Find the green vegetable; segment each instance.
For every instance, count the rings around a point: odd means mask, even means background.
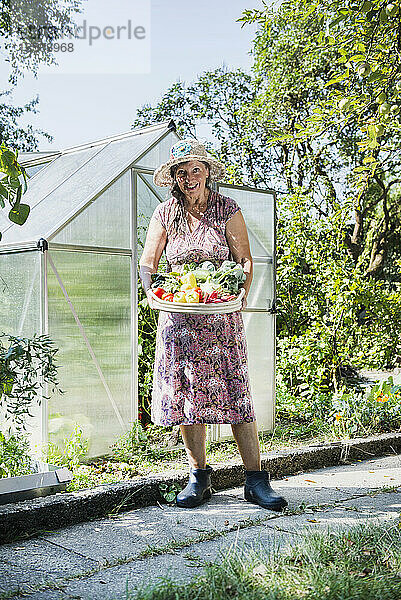
[[[185,263],[182,268],[182,273],[180,274],[185,274],[196,269],[198,265],[194,262],[190,262],[192,263]]]
[[[221,285],[224,290],[229,292],[232,294],[238,294],[239,289],[241,285],[245,280],[246,276],[241,265],[236,263],[232,261],[224,261],[220,268],[212,275],[212,280]]]
[[[208,277],[209,277],[211,273],[209,270],[202,268],[197,268],[196,270],[192,271],[191,271],[195,277],[198,283],[203,282],[205,282]]]
[[[177,279],[178,273],[174,272],[168,273],[160,273],[152,274],[151,277],[152,282],[151,286],[152,290],[158,287],[164,288],[165,292],[170,292],[174,293],[179,289],[181,284]]]
[[[198,268],[198,269],[202,270],[206,270],[209,272],[215,272],[216,270],[215,265],[210,261],[205,261],[201,263],[200,264]]]

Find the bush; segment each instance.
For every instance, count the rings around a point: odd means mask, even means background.
[[[66,466],[72,471],[79,465],[80,461],[87,453],[89,445],[89,441],[84,436],[82,429],[77,425],[76,425],[72,434],[63,440],[63,449],[51,442],[48,443],[46,457],[47,461],[51,464],[59,466]]]
[[[166,428],[153,425],[148,425],[145,430],[139,421],[133,422],[130,430],[121,436],[117,440],[111,447],[113,459],[132,464],[140,463],[143,459],[158,459],[164,456],[165,453],[162,448],[165,435],[166,435]]]
[[[24,436],[15,434],[6,435],[0,432],[0,478],[13,477],[30,474],[32,471],[32,461],[30,456],[30,452],[28,440]]]
[[[376,385],[370,390],[362,390],[342,388],[337,392],[297,395],[289,393],[285,387],[277,387],[277,406],[276,415],[278,428],[288,425],[287,434],[295,437],[304,438],[324,435],[337,438],[347,438],[397,430],[401,428],[401,385],[394,385],[393,378],[389,376],[388,380]]]
[[[47,383],[56,388],[57,384],[57,367],[55,363],[55,356],[58,350],[48,336],[42,335],[34,335],[32,339],[15,337],[10,335],[0,334],[0,406],[4,415],[4,420],[18,430],[24,430],[26,418],[31,416],[30,411],[35,402],[39,403],[41,398],[40,392],[43,383]]]

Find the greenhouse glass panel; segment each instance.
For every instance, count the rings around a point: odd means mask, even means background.
[[[42,164],[25,167],[28,177],[31,178],[36,174],[49,163],[44,163]],[[30,183],[30,179],[28,179],[28,184]]]
[[[254,262],[253,267],[253,278],[251,288],[247,300],[248,309],[252,310],[253,308],[260,309],[270,309],[274,298],[273,266],[271,262]]]
[[[111,181],[126,170],[144,150],[160,137],[160,128],[108,142],[105,146],[96,146],[96,153],[79,168],[59,186],[45,195],[40,184],[47,176],[57,178],[53,171],[58,172],[58,163],[64,156],[53,161],[47,168],[40,171],[32,181],[33,187],[26,193],[31,195],[36,188],[36,201],[31,203],[31,213],[24,227],[12,226],[5,233],[3,239],[4,243],[9,243],[27,240],[35,240],[41,237],[47,237],[58,230],[62,225],[70,219],[95,196],[101,192]]]
[[[47,215],[45,210],[41,212],[42,220],[38,235],[34,217],[35,213],[44,204],[48,208],[48,195],[59,186],[63,189],[68,180],[78,168],[85,164],[94,154],[100,150],[102,146],[60,156],[50,163],[46,165],[30,180],[28,180],[28,188],[26,192],[23,196],[23,202],[28,204],[31,208],[30,215],[23,228],[11,223],[7,219],[7,229],[3,230],[3,237],[0,243],[11,243],[15,241],[21,241],[34,239],[38,239],[43,236],[52,225],[51,214]],[[8,209],[2,209],[8,214]]]
[[[61,251],[51,250],[49,257],[54,263],[80,324],[76,320],[50,264],[48,268],[49,333],[60,349],[58,357],[60,386],[65,393],[53,395],[49,403],[49,440],[59,445],[73,431],[75,424],[79,425],[90,442],[89,455],[94,456],[109,452],[109,445],[128,428],[132,417],[131,396],[131,319],[130,260],[128,256]]]
[[[158,198],[161,203],[171,197],[171,194],[169,189],[165,187],[160,187],[155,185],[153,181],[153,175],[146,173],[140,173],[141,178],[145,180],[154,193]]]
[[[57,234],[51,240],[57,243],[104,247],[130,248],[130,223],[131,219],[130,212],[130,172],[128,171],[123,175],[117,181],[80,213]]]
[[[271,342],[275,336],[275,322],[272,316],[267,313],[259,312],[242,312],[246,334],[249,360],[249,373],[252,397],[259,431],[268,431],[273,428],[274,420],[275,392],[275,361],[274,346]],[[227,425],[220,425],[218,434],[220,438],[232,437],[231,427]]]
[[[153,212],[160,202],[156,195],[150,190],[148,186],[141,178],[142,177],[138,175],[136,179],[137,209],[137,232],[139,247],[142,248],[144,243],[148,226]]]
[[[274,245],[274,192],[249,190],[247,188],[241,189],[229,186],[219,185],[219,191],[223,194],[232,198],[238,202],[241,208],[248,229],[252,255],[255,256],[272,256]]]
[[[0,331],[11,335],[27,337],[40,333],[40,253],[37,251],[5,254],[0,254],[0,284],[1,288],[0,299]]]
[[[137,165],[144,168],[155,169],[163,163],[167,161],[170,154],[171,147],[180,139],[174,131],[171,131],[153,148],[141,158],[138,160]]]

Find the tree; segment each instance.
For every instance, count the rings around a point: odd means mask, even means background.
[[[7,144],[10,149],[22,151],[33,151],[38,149],[38,134],[50,141],[54,140],[52,136],[43,130],[35,129],[29,124],[23,128],[19,126],[18,121],[24,114],[31,112],[35,114],[38,111],[37,106],[39,102],[39,97],[38,96],[22,106],[14,106],[10,103],[4,102],[0,104],[0,143]],[[6,97],[11,95],[11,90],[0,92],[0,96]]]
[[[3,39],[0,43],[0,47],[6,56],[11,68],[10,83],[15,84],[26,68],[36,76],[40,64],[57,64],[52,47],[52,42],[58,39],[61,33],[71,32],[74,24],[72,18],[74,14],[81,11],[82,0],[27,0],[1,0],[0,11],[0,35]]]
[[[266,166],[269,159],[264,150],[255,143],[258,134],[262,136],[263,130],[250,132],[243,108],[255,102],[256,94],[252,77],[239,69],[232,71],[223,66],[213,71],[203,73],[198,80],[189,85],[179,81],[171,86],[163,96],[156,106],[146,105],[139,109],[132,127],[138,127],[172,118],[176,121],[178,131],[183,135],[195,135],[197,124],[206,122],[210,125],[213,136],[217,139],[220,145],[218,150],[208,143],[208,150],[228,165],[228,176],[232,183],[246,182],[255,185],[260,184],[267,186],[270,180]]]
[[[26,68],[36,76],[40,63],[51,64],[55,62],[51,42],[59,37],[61,31],[70,31],[72,26],[71,16],[80,9],[81,0],[37,0],[33,2],[26,0],[0,0],[0,47],[6,56],[6,60],[10,65],[9,83],[14,87]],[[54,138],[47,133],[29,126],[23,129],[18,126],[18,120],[25,112],[37,112],[38,96],[20,108],[4,102],[0,106],[0,173],[4,174],[0,184],[0,207],[4,209],[7,203],[11,206],[8,215],[10,220],[20,225],[24,224],[29,214],[29,205],[21,203],[21,198],[27,187],[27,176],[25,170],[17,161],[18,150],[35,150],[38,146],[38,134],[42,135],[50,141]],[[0,96],[11,96],[11,89],[0,92]]]
[[[257,21],[259,25],[254,48],[256,74],[262,84],[257,101],[255,118],[261,118],[271,133],[268,144],[278,148],[289,192],[297,186],[311,193],[315,210],[323,217],[338,216],[333,226],[342,229],[344,246],[358,268],[363,269],[366,276],[381,276],[388,257],[400,241],[399,174],[401,164],[399,127],[388,127],[382,136],[374,137],[374,148],[364,138],[365,129],[355,107],[356,98],[364,99],[368,90],[372,97],[378,80],[367,82],[358,74],[347,79],[346,74],[339,75],[347,43],[352,46],[354,37],[347,31],[343,41],[339,32],[337,45],[330,36],[325,44],[327,27],[340,27],[340,22],[333,26],[337,4],[300,0],[294,3],[283,3],[275,12],[265,5],[263,10],[245,12],[241,20],[245,23]],[[354,104],[345,105],[342,100],[350,94],[350,85],[353,89]],[[377,111],[377,104],[369,103],[370,111]],[[364,112],[362,120],[370,119],[372,115]],[[351,230],[348,223],[353,219],[354,224]],[[317,11],[324,3],[325,11]],[[344,115],[346,105],[350,112]],[[272,123],[276,126],[276,135],[273,130]]]

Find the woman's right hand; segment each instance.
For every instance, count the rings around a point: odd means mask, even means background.
[[[146,293],[147,298],[149,307],[152,309],[154,309],[154,301],[152,296],[150,292],[150,290],[149,289]]]

